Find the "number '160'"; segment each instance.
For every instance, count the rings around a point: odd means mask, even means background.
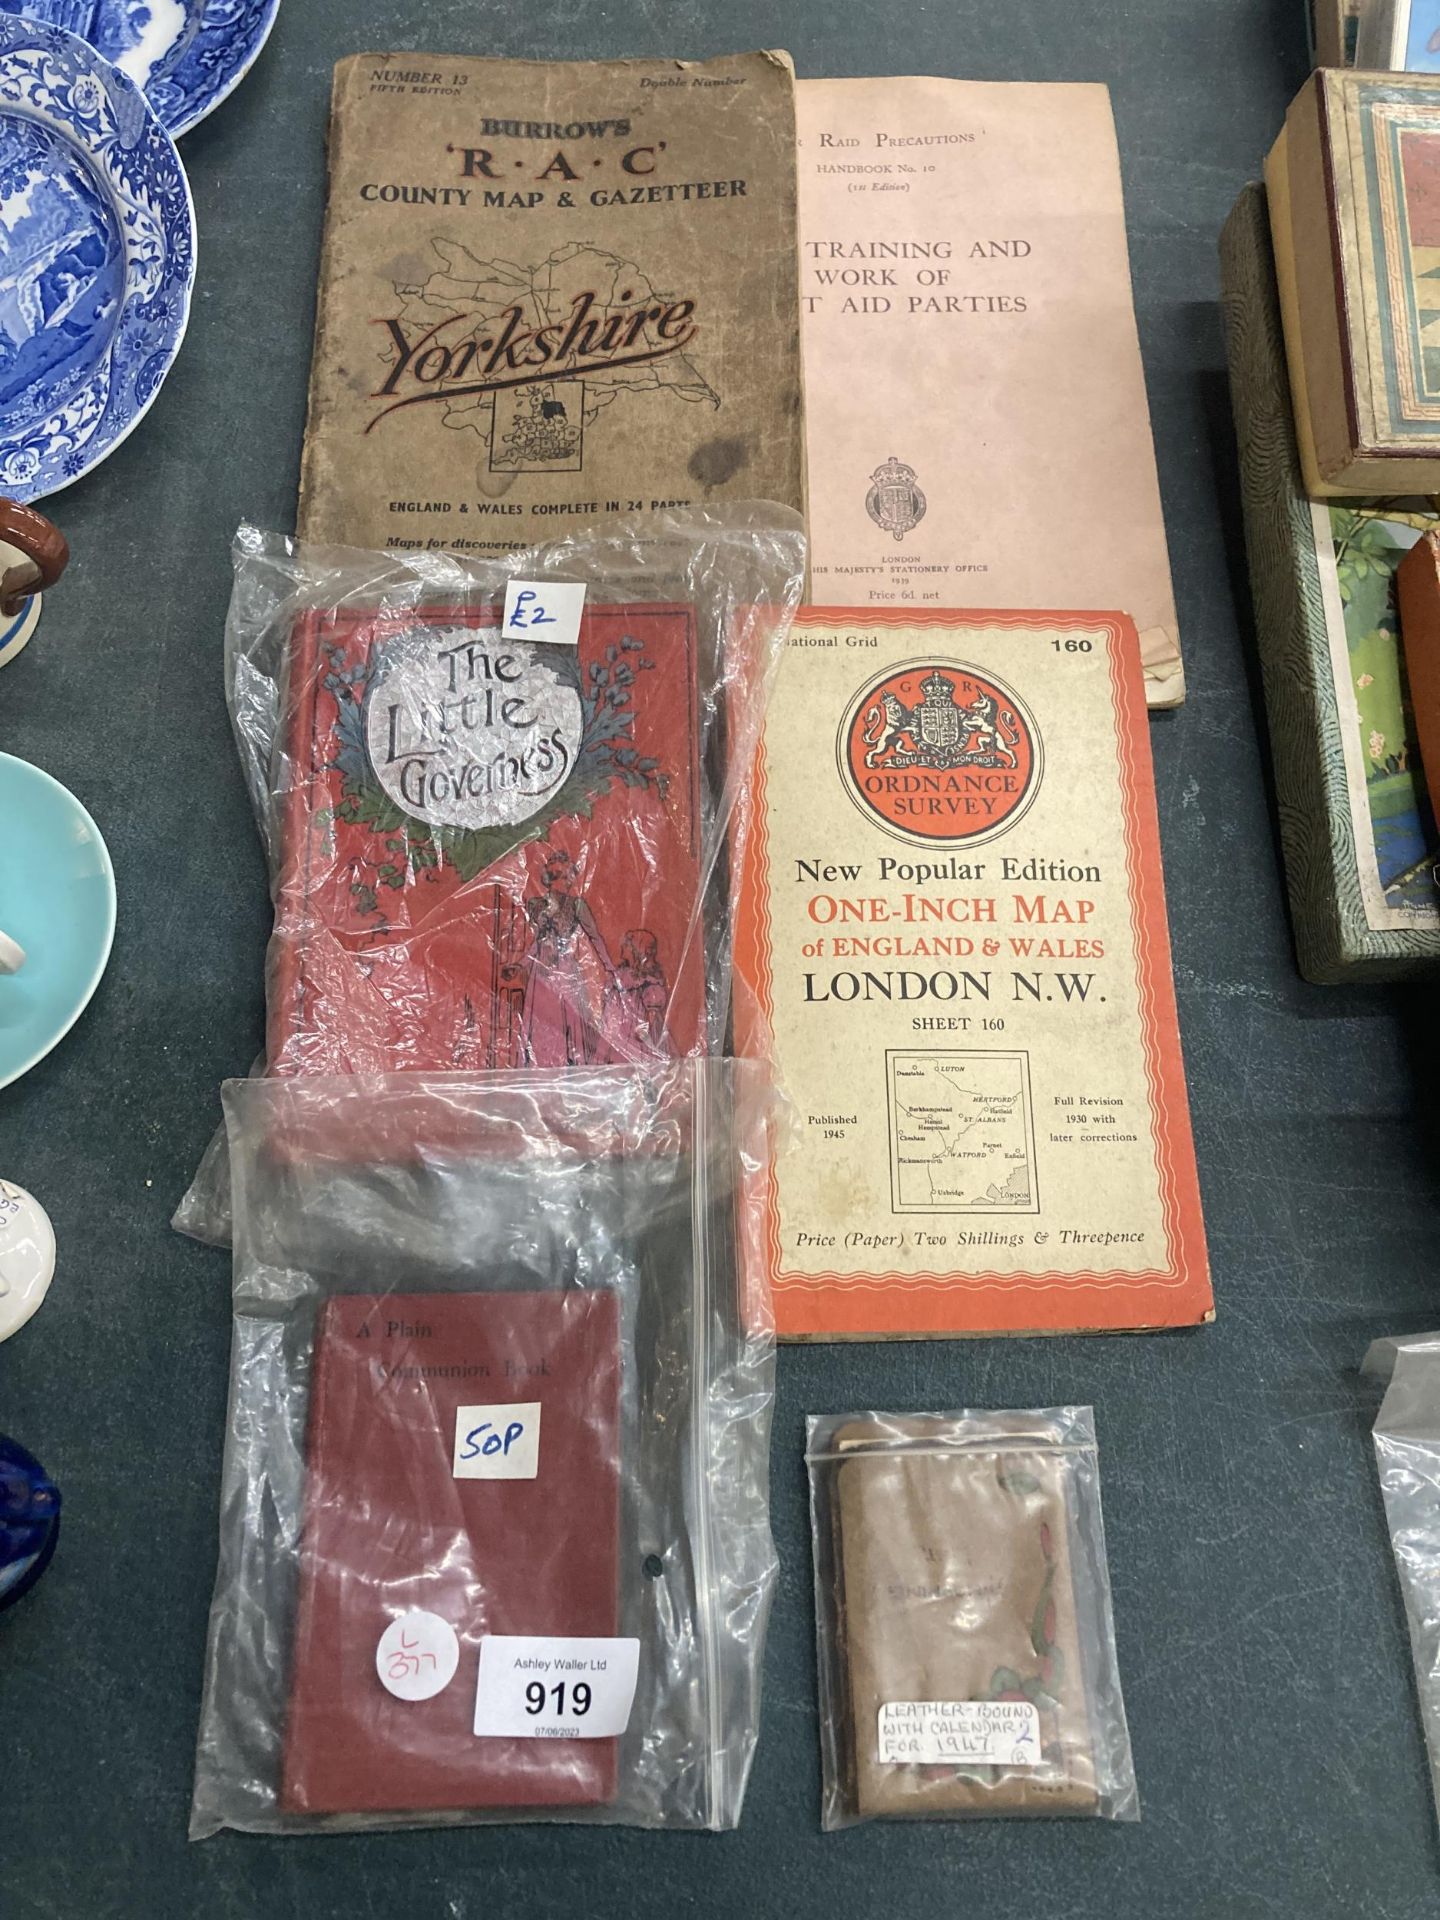
[[[589,1711],[592,1700],[592,1690],[587,1682],[569,1684],[570,1712],[576,1717],[582,1717]],[[532,1715],[539,1715],[546,1707],[547,1689],[541,1681],[533,1681],[526,1685],[525,1694],[526,1711]],[[566,1716],[567,1683],[561,1680],[548,1690],[553,1697],[553,1707],[556,1714],[562,1718]]]

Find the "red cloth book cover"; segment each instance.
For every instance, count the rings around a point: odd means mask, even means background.
[[[700,765],[694,609],[682,604],[594,606],[582,618],[578,648],[501,640],[496,609],[312,610],[292,631],[283,744],[272,779],[281,835],[268,1033],[270,1070],[282,1074],[545,1067],[651,1061],[704,1049],[700,878]]]
[[[619,1505],[619,1319],[613,1292],[571,1290],[541,1293],[339,1295],[326,1302],[317,1320],[306,1450],[306,1490],[280,1804],[283,1812],[310,1814],[598,1804],[614,1796],[616,1777],[615,1739],[485,1738],[473,1734],[480,1642],[487,1635],[613,1636],[616,1632]],[[454,1675],[429,1698],[400,1698],[387,1688],[376,1665],[381,1636],[417,1609],[448,1623],[460,1645]],[[466,1477],[486,1437],[511,1428],[510,1411],[524,1416],[531,1448],[517,1477]]]

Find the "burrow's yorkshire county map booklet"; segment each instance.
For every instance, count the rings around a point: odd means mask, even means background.
[[[1177,623],[1133,301],[1117,139],[1104,85],[991,83],[899,77],[801,81],[797,88],[802,325],[810,478],[812,599],[834,604],[1122,607],[1138,626],[1151,706],[1174,706],[1185,693]]]
[[[749,1052],[769,1047],[795,1110],[764,1183],[764,1243],[778,1331],[786,1337],[836,1338],[1175,1327],[1210,1319],[1213,1309],[1173,991],[1140,651],[1133,622],[1122,613],[804,609],[788,640],[747,800],[749,840],[735,937],[738,1041]]]
[[[502,554],[599,515],[735,499],[769,499],[804,509],[804,452],[799,352],[793,73],[785,54],[755,53],[703,62],[518,63],[408,54],[358,54],[336,66],[329,136],[329,189],[299,515],[300,536],[320,542]]]

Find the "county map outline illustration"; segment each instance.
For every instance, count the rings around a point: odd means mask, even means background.
[[[584,432],[623,394],[660,394],[682,402],[720,407],[720,397],[685,350],[668,346],[644,310],[664,311],[669,300],[636,264],[611,251],[583,242],[568,242],[531,266],[504,259],[483,259],[456,240],[433,237],[429,244],[443,266],[418,282],[394,281],[401,326],[409,333],[443,342],[456,365],[467,342],[477,349],[453,399],[445,400],[445,379],[436,383],[445,428],[474,431],[489,444],[491,471],[578,471],[582,469]],[[613,366],[596,365],[582,344],[548,362],[532,377],[497,379],[489,390],[476,392],[475,364],[504,334],[518,308],[527,334],[547,328],[562,344],[569,334],[596,340],[611,320],[624,320],[628,352]]]
[[[1022,1050],[888,1050],[887,1075],[893,1211],[899,1213],[1038,1212],[1028,1054]]]

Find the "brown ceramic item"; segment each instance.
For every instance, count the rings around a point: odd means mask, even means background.
[[[68,542],[58,528],[39,511],[9,499],[0,498],[0,540],[19,550],[26,558],[5,570],[0,579],[0,616],[14,619],[30,596],[57,583],[69,560]]]

